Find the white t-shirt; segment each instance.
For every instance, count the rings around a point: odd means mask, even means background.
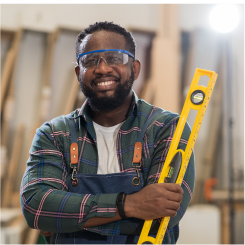
[[[98,151],[98,159],[99,157],[98,166],[98,170],[97,174],[105,174],[116,173],[120,172],[120,169],[117,156],[116,147],[117,135],[120,128],[123,122],[114,126],[110,127],[105,127],[93,122],[96,134]]]

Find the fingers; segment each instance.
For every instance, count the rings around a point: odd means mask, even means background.
[[[180,207],[180,203],[178,202],[171,201],[167,201],[167,205],[166,208],[169,209],[173,210],[178,211]]]
[[[183,195],[183,190],[181,186],[177,184],[171,183],[162,183],[158,185],[164,185],[164,188],[169,191],[179,193]]]
[[[168,195],[166,195],[166,199],[172,201],[179,203],[181,203],[181,202],[183,198],[183,194],[172,192],[168,192]]]
[[[184,194],[182,187],[180,185],[171,183],[161,183],[159,184],[154,184],[156,189],[160,192],[158,193],[159,197],[161,195],[168,200],[178,202],[180,203],[182,201],[183,197],[183,192]]]
[[[177,215],[177,211],[169,209],[168,210],[167,208],[165,217],[175,217]]]
[[[180,203],[178,202],[170,201],[166,201],[165,206],[166,217],[167,216],[173,217],[176,216],[177,212],[178,211],[180,207]]]
[[[45,236],[51,236],[53,233],[40,230],[40,235]]]

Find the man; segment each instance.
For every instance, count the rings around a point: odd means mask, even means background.
[[[49,242],[62,243],[93,243],[137,243],[144,221],[154,219],[151,234],[156,234],[161,217],[172,216],[163,243],[176,243],[179,234],[178,223],[185,211],[190,201],[194,186],[194,156],[192,155],[182,186],[170,183],[157,184],[178,120],[179,115],[160,109],[161,113],[153,115],[157,108],[138,98],[132,89],[133,82],[139,77],[140,63],[135,57],[135,43],[131,34],[121,27],[110,22],[100,22],[90,26],[78,35],[76,43],[76,51],[77,65],[75,71],[82,90],[87,98],[81,109],[76,110],[67,116],[61,116],[47,122],[38,129],[30,150],[30,157],[27,163],[27,169],[22,181],[21,190],[21,203],[24,215],[29,226],[35,229],[39,229]],[[179,149],[185,149],[190,132],[188,125],[186,125],[179,144]],[[134,146],[141,136],[142,140],[142,148]],[[134,153],[138,150],[142,156],[136,165],[134,160],[140,155]],[[78,144],[78,154],[72,155],[76,150],[72,143]],[[79,160],[73,164],[74,158]]]

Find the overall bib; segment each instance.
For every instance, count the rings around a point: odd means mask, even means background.
[[[102,174],[86,174],[80,173],[71,175],[71,180],[68,187],[70,192],[82,194],[98,194],[117,193],[124,192],[127,194],[132,194],[141,190],[145,185],[142,172],[140,174],[137,168],[135,172],[124,173]],[[137,235],[121,234],[116,234],[112,236],[105,236],[89,231],[81,230],[81,231],[70,233],[60,233],[56,235],[55,243],[58,244],[137,244],[141,230],[139,230]],[[144,137],[145,131],[149,125],[152,118],[161,112],[160,110],[156,110],[152,115],[146,122],[140,131],[139,136],[137,142],[142,142]],[[71,134],[71,143],[77,142],[76,136],[75,125],[73,119],[67,116]],[[139,185],[135,185],[132,183],[132,179],[139,180],[140,177]],[[74,186],[73,180],[77,181],[76,186]],[[118,225],[123,221],[121,220],[117,221]],[[130,220],[131,218],[127,219]]]

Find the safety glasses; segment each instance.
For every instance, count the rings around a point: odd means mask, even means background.
[[[135,59],[134,55],[129,52],[125,50],[117,49],[105,49],[101,50],[96,50],[80,54],[77,58],[77,63],[81,65],[85,68],[97,68],[100,62],[102,58],[108,66],[115,66],[127,64],[128,60],[129,60],[129,56]]]

